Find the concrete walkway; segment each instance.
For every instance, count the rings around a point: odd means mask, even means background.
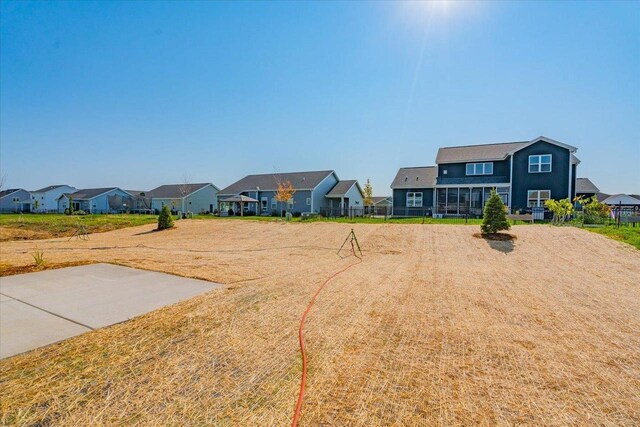
[[[125,321],[164,306],[181,301],[217,288],[219,284],[160,273],[107,264],[95,264],[5,277],[0,278],[0,359],[11,356],[92,330]]]

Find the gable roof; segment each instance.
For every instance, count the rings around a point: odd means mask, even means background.
[[[392,203],[392,196],[372,196],[371,199],[374,205],[379,203],[387,201],[387,202]]]
[[[437,166],[426,166],[424,167],[414,167],[400,168],[391,185],[391,189],[429,188],[434,188],[437,176]]]
[[[220,195],[225,195],[238,194],[242,192],[255,191],[259,188],[260,191],[277,191],[278,181],[290,181],[294,190],[312,190],[331,174],[338,178],[333,170],[325,170],[323,171],[291,172],[292,173],[274,173],[266,174],[248,175],[220,191]]]
[[[600,190],[587,178],[576,178],[576,187],[575,192],[578,193],[592,193],[597,194]]]
[[[43,193],[62,187],[66,186],[67,187],[74,188],[65,184],[61,184],[63,185],[51,185],[40,189],[32,192],[35,193]]]
[[[613,206],[617,205],[628,206],[640,205],[640,199],[637,199],[629,195],[623,194],[615,194],[617,195],[612,195],[603,200],[602,203],[607,204]]]
[[[478,161],[496,161],[505,160],[508,156],[533,144],[541,141],[556,145],[568,149],[571,153],[575,152],[577,148],[543,136],[541,136],[529,141],[497,143],[475,145],[444,147],[439,149],[436,159],[436,164],[447,163],[460,163]],[[580,162],[574,155],[573,162]]]
[[[146,195],[155,198],[180,199],[186,197],[207,186],[211,185],[217,190],[219,189],[214,185],[210,183],[196,183],[192,184],[173,184],[160,186],[146,193]]]
[[[345,195],[355,184],[359,192],[362,196],[362,191],[357,180],[341,180],[327,193],[325,197],[341,197]]]
[[[18,188],[19,189],[9,189],[0,191],[0,198],[3,198],[19,191],[26,191],[26,190]]]
[[[75,200],[89,200],[110,191],[115,190],[119,190],[124,191],[116,187],[110,187],[106,188],[102,188],[84,189],[78,190],[73,193],[66,193],[60,196],[60,198],[66,196],[67,198],[71,197]]]

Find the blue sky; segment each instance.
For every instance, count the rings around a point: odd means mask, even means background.
[[[342,179],[371,179],[376,195],[390,194],[389,186],[399,166],[433,165],[438,146],[527,140],[542,135],[579,147],[579,176],[588,176],[605,192],[640,193],[640,2],[556,2],[410,3],[388,2],[261,3],[173,2],[15,2],[4,0],[0,4],[0,167],[9,187],[36,188],[64,182],[81,188],[111,186],[143,190],[189,177],[192,182],[212,182],[222,188],[247,174],[326,169],[334,169]]]

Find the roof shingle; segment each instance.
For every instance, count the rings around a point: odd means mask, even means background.
[[[227,195],[238,194],[242,192],[255,191],[259,188],[262,191],[276,191],[278,186],[278,181],[289,181],[295,190],[309,190],[314,188],[329,175],[335,172],[331,170],[317,171],[266,174],[248,175],[220,191],[220,195]]]
[[[391,185],[391,189],[429,188],[434,188],[437,176],[437,166],[426,166],[424,167],[414,167],[400,168]]]
[[[208,183],[196,183],[192,184],[179,184],[163,185],[156,188],[148,192],[147,195],[153,198],[164,198],[168,199],[181,198],[185,197],[206,186],[214,184]]]

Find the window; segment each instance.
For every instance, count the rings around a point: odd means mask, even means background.
[[[18,202],[20,201],[19,197],[13,197],[12,200],[14,202]]]
[[[306,205],[309,206],[311,205],[311,198],[306,198]]]
[[[261,200],[261,210],[262,212],[266,212],[268,208],[268,198],[266,197],[262,197]]]
[[[528,190],[528,208],[537,207],[544,207],[544,202],[550,199],[550,190]]]
[[[551,168],[552,154],[545,154],[543,155],[533,155],[529,156],[529,173],[542,173],[551,172]]]
[[[272,210],[277,210],[277,199],[273,198],[271,200],[271,206]]]
[[[406,202],[406,206],[409,207],[422,207],[422,203],[423,193],[421,192],[408,192],[407,195]]]
[[[488,162],[484,163],[466,163],[466,175],[489,175],[493,174],[493,162]]]
[[[292,198],[291,197],[288,201],[288,205],[291,209],[293,207],[294,203],[294,199]]]

